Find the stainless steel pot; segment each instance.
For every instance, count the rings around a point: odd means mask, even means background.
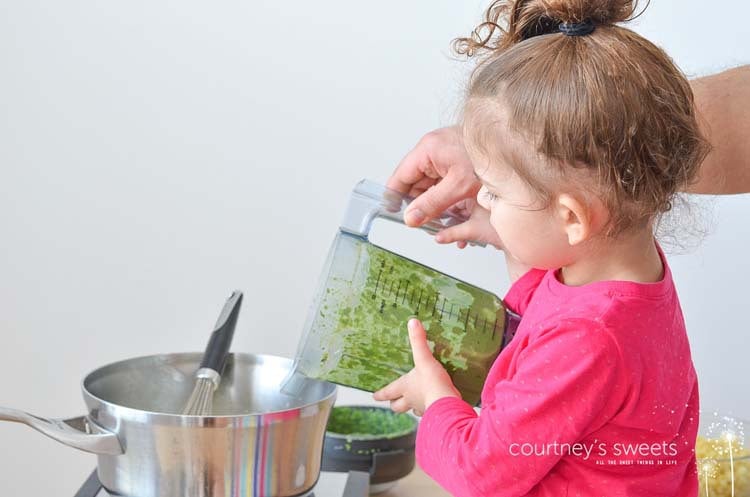
[[[131,497],[190,497],[247,496],[290,497],[308,492],[315,484],[319,475],[326,424],[336,396],[336,386],[330,383],[304,379],[305,385],[296,397],[281,393],[280,385],[292,367],[292,360],[268,355],[233,354],[227,364],[220,387],[214,397],[213,416],[183,416],[180,412],[193,387],[193,374],[201,361],[201,353],[150,356],[117,362],[93,371],[83,381],[82,388],[89,415],[64,420],[45,419],[12,409],[0,408],[0,420],[24,423],[65,444],[98,455],[98,474],[101,482],[110,493]]]

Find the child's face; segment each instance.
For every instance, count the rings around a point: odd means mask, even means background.
[[[570,220],[565,218],[571,213],[559,209],[554,199],[548,205],[510,166],[519,161],[540,160],[532,147],[514,133],[497,131],[492,138],[498,141],[490,158],[472,147],[467,136],[467,150],[477,176],[482,183],[482,187],[477,196],[478,204],[490,212],[490,223],[500,239],[505,252],[527,266],[545,269],[558,268],[571,263],[575,258],[577,249],[570,241],[568,227]],[[524,161],[527,168],[529,163]]]

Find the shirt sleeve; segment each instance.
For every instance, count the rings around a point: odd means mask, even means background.
[[[504,304],[512,311],[520,315],[523,315],[536,289],[539,285],[544,277],[547,271],[539,269],[531,269],[515,281],[511,286],[503,300]]]
[[[443,398],[431,404],[424,414],[418,429],[416,447],[417,461],[424,471],[456,497],[499,496],[518,496],[526,494],[551,471],[563,455],[550,450],[540,455],[521,455],[523,446],[547,447],[551,444],[574,443],[603,425],[619,408],[624,375],[619,347],[608,331],[594,323],[581,320],[567,320],[539,336],[522,351],[515,374],[509,379],[503,380],[494,385],[494,401],[484,406],[479,414],[467,403],[455,397]]]

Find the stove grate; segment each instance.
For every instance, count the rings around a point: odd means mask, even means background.
[[[340,497],[367,497],[369,494],[369,488],[370,476],[367,472],[354,471],[350,471],[347,477],[344,489]],[[98,477],[96,468],[90,475],[75,495],[75,497],[104,497],[109,495],[103,487]],[[317,497],[313,491],[301,497]]]

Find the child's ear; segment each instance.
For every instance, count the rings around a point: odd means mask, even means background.
[[[590,206],[577,197],[563,193],[558,196],[556,200],[556,215],[567,238],[569,245],[574,246],[579,244],[590,238],[594,229],[594,220],[595,214]]]

